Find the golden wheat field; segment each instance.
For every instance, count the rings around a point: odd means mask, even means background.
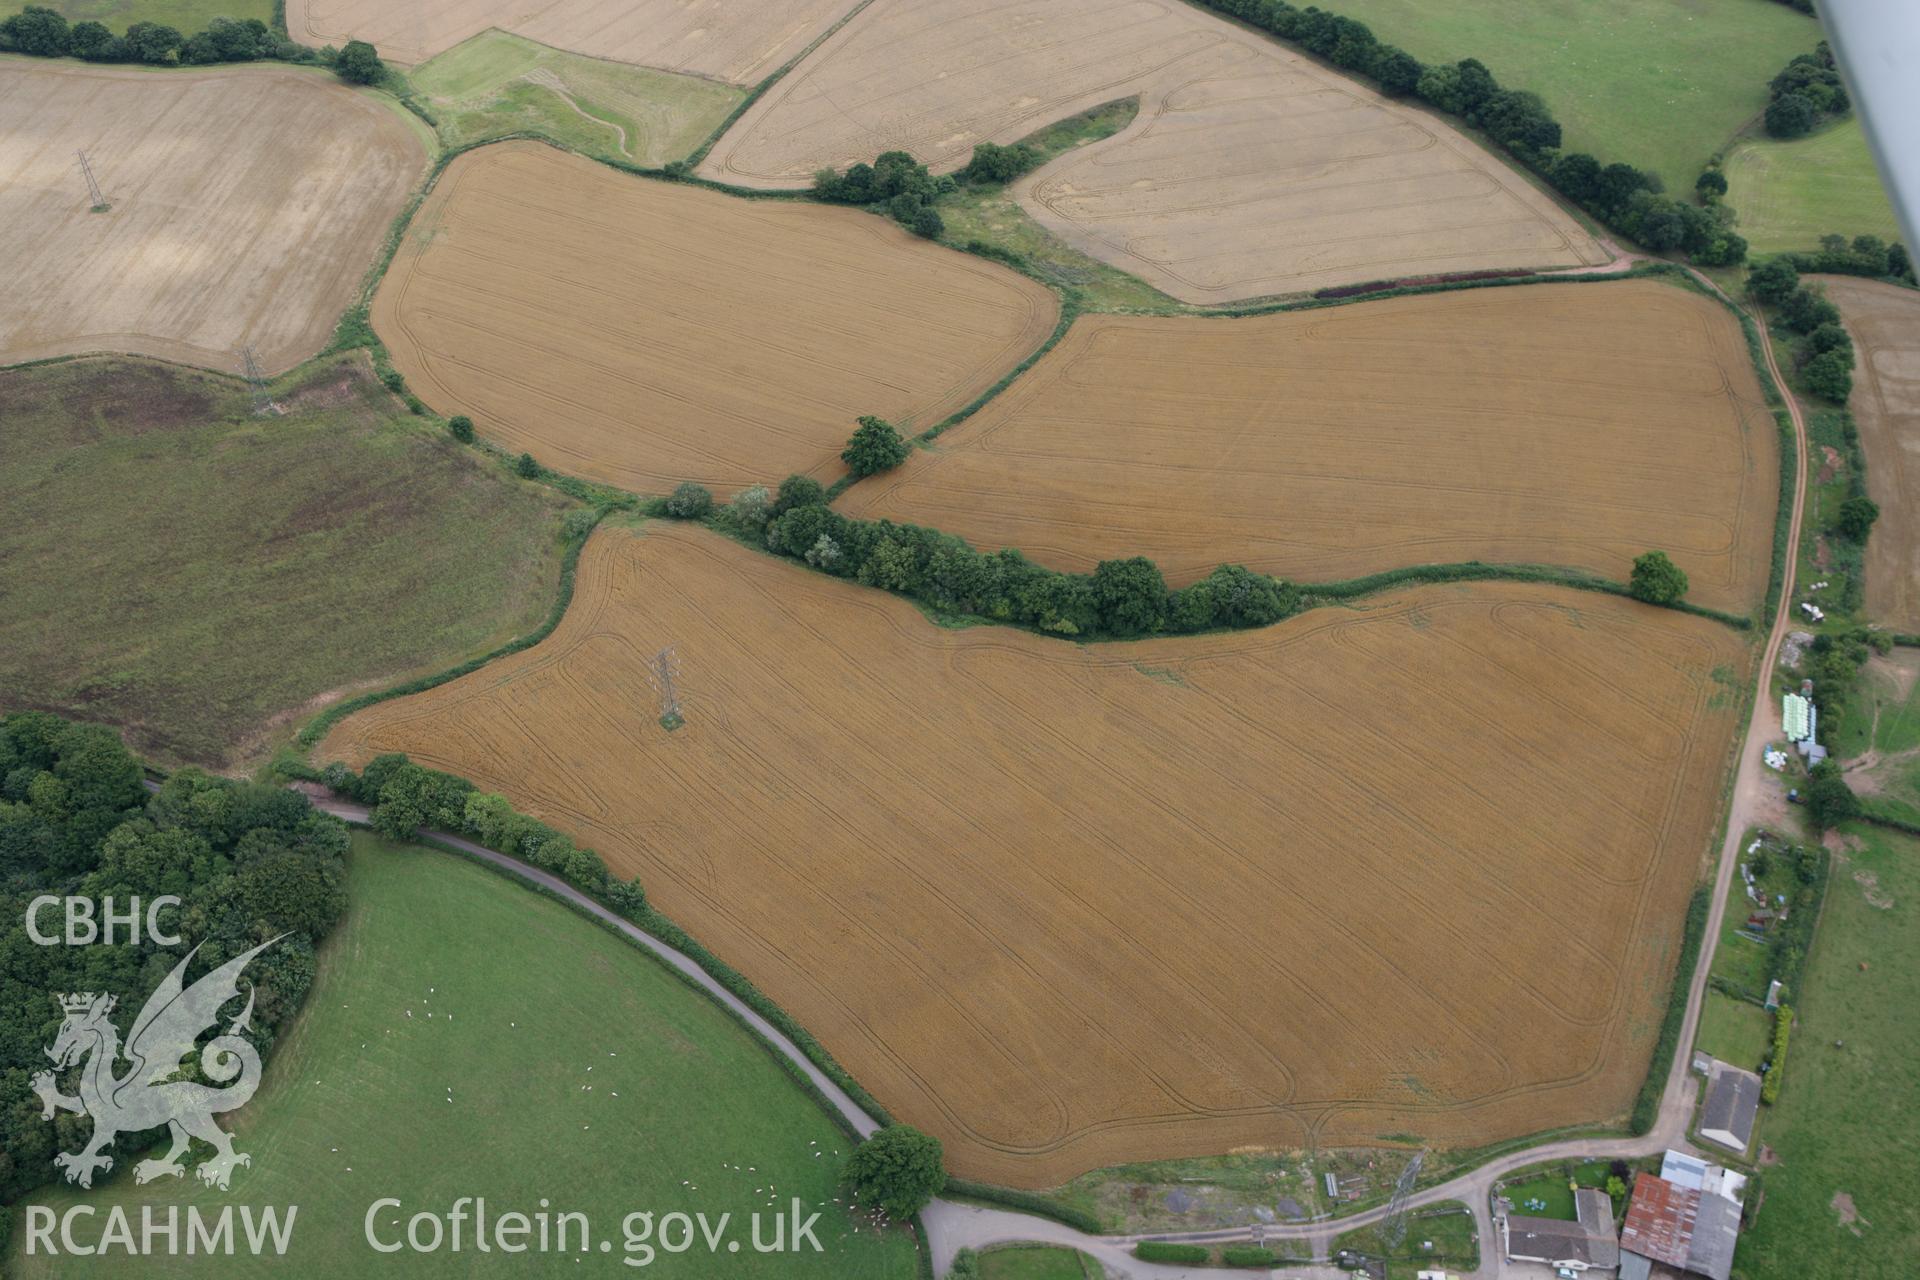
[[[356,764],[393,750],[499,790],[643,880],[654,902],[791,1012],[899,1118],[939,1135],[955,1174],[1034,1188],[1112,1163],[1221,1152],[1242,1145],[1341,1145],[1409,1131],[1444,1143],[1473,1143],[1621,1114],[1647,1065],[1684,909],[1715,823],[1746,649],[1719,623],[1599,595],[1517,584],[1425,588],[1308,614],[1261,632],[1085,647],[1000,629],[939,630],[904,600],[818,575],[685,525],[596,533],[581,561],[575,605],[548,641],[460,680],[347,717],[316,753]],[[665,731],[644,664],[675,646],[686,724]]]
[[[898,469],[856,484],[835,504],[847,515],[932,525],[986,547],[1014,546],[1048,566],[1088,572],[1098,560],[1144,553],[1178,586],[1230,561],[1286,578],[1326,582],[1413,564],[1476,560],[1565,564],[1624,580],[1637,553],[1663,547],[1690,576],[1693,601],[1745,611],[1764,593],[1779,466],[1775,431],[1738,325],[1718,303],[1658,282],[1629,281],[1478,289],[1231,320],[1087,316],[1019,382]]]
[[[1057,321],[1058,303],[1051,291],[998,265],[941,248],[863,212],[778,201],[755,201],[626,175],[535,143],[509,143],[470,152],[451,164],[415,220],[373,303],[373,322],[415,390],[441,413],[468,413],[484,436],[564,471],[640,491],[661,491],[689,479],[723,491],[801,471],[830,479],[843,469],[837,456],[863,413],[921,430],[965,404],[1038,347]]]
[[[1266,39],[1176,0],[1035,0],[954,4],[946,0],[875,0],[767,92],[715,146],[700,170],[715,179],[762,187],[802,186],[815,172],[903,148],[941,172],[963,165],[979,141],[1011,142],[1053,121],[1119,97],[1141,96],[1140,116],[1123,132],[1062,157],[1015,185],[1022,207],[1068,243],[1189,303],[1220,303],[1408,274],[1602,263],[1608,255],[1551,199],[1439,118],[1381,96]]]
[[[330,336],[426,161],[425,147],[398,107],[344,86],[331,73],[286,67],[232,66],[211,70],[145,70],[13,58],[0,62],[0,257],[9,275],[0,297],[0,364],[87,352],[124,352],[235,371],[243,365],[237,348],[251,343],[265,371],[279,372],[316,353]],[[110,208],[96,214],[76,154],[85,150]]]
[[[1881,510],[1866,548],[1865,601],[1869,613],[1877,622],[1904,631],[1920,631],[1920,521],[1914,509],[1920,504],[1920,293],[1888,284],[1849,277],[1819,277],[1830,299],[1840,308],[1857,347],[1854,392],[1849,403],[1855,415],[1865,459],[1868,491]]]
[[[549,0],[532,6],[509,0],[286,0],[285,23],[294,38],[316,47],[359,39],[373,43],[382,57],[408,65],[420,63],[492,27],[557,48],[616,61],[700,75],[739,84],[754,84],[790,60],[858,2],[854,0]]]

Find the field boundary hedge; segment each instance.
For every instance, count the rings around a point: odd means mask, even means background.
[[[1081,299],[1077,292],[1061,291],[1060,314],[1054,329],[1035,350],[969,403],[913,438],[912,442],[917,445],[928,444],[946,431],[970,418],[1013,384],[1047,354],[1056,347],[1082,313]],[[977,255],[995,259],[994,254]],[[856,483],[857,477],[847,477]]]
[[[1753,315],[1723,291],[1687,269],[1664,263],[1669,280],[1724,306],[1740,324],[1754,372],[1775,423],[1779,456],[1779,479],[1773,543],[1767,590],[1754,624],[1769,631],[1784,589],[1787,566],[1796,551],[1790,538],[1794,509],[1801,496],[1801,478],[1804,465],[1786,396],[1792,393],[1774,378],[1761,328]]]
[[[557,595],[544,623],[492,651],[445,670],[351,698],[328,707],[300,728],[293,738],[296,748],[303,752],[316,745],[324,734],[347,715],[384,701],[429,690],[477,670],[495,660],[531,648],[549,636],[558,627],[573,599],[578,559],[589,538],[612,508],[599,507],[569,514],[590,516],[584,521],[562,520],[562,536],[566,538]]]
[[[1637,600],[1627,585],[1581,570],[1538,564],[1470,561],[1405,567],[1335,582],[1295,584],[1301,593],[1303,613],[1320,601],[1356,599],[1408,583],[1422,584],[1471,581],[1508,581],[1541,582]],[[1738,631],[1752,630],[1753,619],[1681,600],[1654,606],[1713,620]]]
[[[845,553],[849,548],[868,558],[881,543],[900,541],[964,552],[983,561],[995,562],[1008,553],[984,554],[963,539],[931,527],[850,518],[821,505],[823,529],[817,535],[833,542],[835,570],[807,558],[816,538],[805,537],[806,549],[774,548],[767,539],[729,528],[723,511],[707,518],[706,526],[757,550],[796,563],[824,576],[853,581],[911,600],[929,611],[935,623],[1005,626],[1078,643],[1104,643],[1263,628],[1335,601],[1351,600],[1407,584],[1489,581],[1537,582],[1636,600],[1628,585],[1584,571],[1548,565],[1495,563],[1474,561],[1401,567],[1358,578],[1321,583],[1294,583],[1222,563],[1214,573],[1236,572],[1267,588],[1283,602],[1277,613],[1262,620],[1183,627],[1171,616],[1182,593],[1212,581],[1210,577],[1168,594],[1166,626],[1142,632],[1116,631],[1097,620],[1053,623],[978,612],[930,595],[935,586],[923,579],[901,589],[867,579],[860,573],[866,561]],[[1061,599],[1078,600],[1091,594],[1097,576],[1046,569],[1009,548],[1024,573]],[[1754,619],[1679,600],[1667,603],[1639,602],[1712,620],[1737,631],[1751,631]],[[1026,596],[1017,582],[1008,588],[1026,610]]]
[[[810,1099],[823,1108],[842,1131],[857,1142],[859,1137],[846,1117],[793,1060],[755,1028],[736,1017],[731,1009],[713,999],[712,992],[653,950],[637,942],[622,929],[617,921],[601,913],[619,914],[604,903],[596,903],[598,910],[521,873],[534,868],[515,858],[517,869],[506,867],[447,842],[431,830],[421,830],[408,843],[426,847],[486,869],[520,887],[559,904],[636,950],[706,1001],[717,1004],[734,1024],[748,1034],[763,1051],[778,1061],[784,1071],[797,1082]],[[639,927],[639,923],[621,915],[620,919]]]
[[[872,4],[874,0],[862,0],[839,19],[831,24],[793,57],[750,89],[741,103],[725,117],[704,141],[680,163],[689,171],[703,161],[720,139],[761,97],[825,42]]]
[[[613,915],[623,918],[696,964],[714,980],[785,1035],[859,1107],[882,1126],[895,1123],[890,1113],[788,1012],[651,903],[637,879],[630,882],[614,882],[595,853],[585,849],[602,874],[592,884],[575,881],[559,868],[541,867],[550,874],[570,881],[575,889]],[[302,757],[281,757],[269,769],[280,777],[332,784],[331,775],[338,767],[358,786],[360,778],[342,766],[331,766],[323,773]],[[501,850],[470,829],[462,836],[523,867],[535,867],[518,854]],[[434,778],[466,789],[464,795],[473,796],[484,794],[469,779],[443,771],[429,771]],[[513,817],[551,835],[565,837],[508,805]],[[421,840],[451,834],[422,826],[408,839]],[[639,888],[640,893],[614,897],[606,892],[608,886]],[[369,825],[378,828],[373,811],[379,804],[369,804],[365,795],[357,799],[370,808]],[[464,853],[455,846],[435,844],[456,853]],[[520,877],[536,888],[547,888],[526,877]]]
[[[1688,903],[1679,953],[1647,1074],[1630,1113],[1629,1130],[1634,1136],[1643,1136],[1651,1131],[1657,1119],[1666,1084],[1676,1053],[1684,1051],[1678,1042],[1689,1004],[1690,988],[1698,962],[1713,898],[1713,883],[1697,885]]]
[[[1770,1105],[1776,1102],[1781,1089],[1794,1014],[1792,1006],[1783,1004],[1775,1012],[1775,1024],[1766,1076],[1762,1086],[1761,1101]]]

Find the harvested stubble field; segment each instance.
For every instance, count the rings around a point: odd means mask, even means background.
[[[236,348],[251,343],[268,372],[283,371],[322,348],[427,158],[421,138],[390,102],[348,89],[329,73],[278,66],[156,71],[0,58],[0,260],[9,263],[8,287],[0,294],[0,364],[92,351],[128,352],[225,369],[240,367]],[[111,208],[95,214],[74,153],[86,150]]]
[[[754,84],[794,57],[858,2],[854,0],[727,0],[723,4],[691,0],[546,0],[529,5],[522,0],[286,0],[286,23],[294,39],[316,47],[359,39],[373,43],[383,57],[408,65],[419,64],[489,28],[498,28],[557,48],[628,63],[702,75],[737,84]]]
[[[1037,0],[956,8],[940,0],[876,0],[760,99],[718,143],[701,168],[710,177],[762,188],[802,186],[822,166],[840,167],[900,147],[942,172],[964,164],[976,142],[1011,142],[1046,124],[1129,93],[1142,95],[1142,109],[1129,129],[1060,158],[1015,186],[1022,207],[1067,243],[1189,303],[1220,303],[1413,273],[1597,264],[1608,258],[1575,221],[1518,174],[1430,114],[1393,102],[1282,47],[1177,0]]]
[[[932,525],[987,547],[1014,546],[1049,566],[1089,572],[1098,560],[1144,553],[1178,586],[1230,561],[1292,579],[1327,582],[1408,565],[1473,560],[1565,564],[1625,580],[1633,557],[1650,547],[1666,548],[1691,577],[1691,600],[1735,611],[1749,610],[1764,592],[1777,486],[1776,436],[1739,327],[1719,304],[1662,283],[1633,281],[1478,289],[1239,319],[1086,316],[1018,383],[897,470],[853,486],[837,503],[846,514]]]
[[[1880,514],[1866,548],[1865,599],[1868,613],[1877,623],[1903,631],[1920,631],[1920,445],[1920,291],[1841,275],[1817,278],[1840,311],[1858,349],[1855,388],[1851,401],[1866,461],[1868,495],[1879,505]]]
[[[635,178],[535,143],[509,143],[464,154],[450,166],[415,219],[375,299],[372,320],[415,390],[436,410],[470,415],[484,436],[564,471],[638,491],[661,491],[687,479],[724,490],[804,472],[830,479],[842,470],[838,455],[862,413],[924,428],[961,407],[1033,351],[1053,329],[1059,310],[1053,293],[1007,269],[918,240],[888,221],[855,211],[788,202],[746,200],[688,186]]]
[[[373,706],[336,726],[316,754],[356,763],[396,750],[504,793],[643,879],[656,903],[793,1013],[900,1118],[940,1135],[955,1173],[1033,1188],[1115,1162],[1268,1147],[1340,1146],[1413,1131],[1445,1143],[1473,1143],[1622,1113],[1644,1075],[1686,901],[1716,816],[1744,651],[1734,631],[1697,617],[1529,584],[1421,589],[1297,618],[1264,632],[1083,648],[1002,629],[935,629],[906,601],[825,577],[685,525],[596,534],[583,557],[574,609],[544,644],[424,695]],[[667,643],[680,654],[685,726],[661,728],[644,662]]]

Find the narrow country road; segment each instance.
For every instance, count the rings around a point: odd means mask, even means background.
[[[1641,1157],[1672,1147],[1692,1150],[1685,1137],[1697,1098],[1698,1083],[1687,1068],[1741,840],[1747,828],[1765,821],[1767,789],[1782,785],[1762,764],[1760,747],[1774,732],[1771,674],[1782,640],[1791,623],[1794,576],[1801,530],[1804,483],[1796,483],[1789,525],[1789,549],[1777,611],[1762,654],[1750,720],[1740,746],[1725,835],[1714,876],[1712,903],[1687,997],[1681,1032],[1654,1127],[1642,1137],[1555,1140],[1506,1156],[1412,1195],[1409,1208],[1459,1200],[1471,1207],[1479,1232],[1482,1261],[1474,1276],[1488,1280],[1505,1275],[1538,1275],[1540,1270],[1509,1268],[1499,1257],[1491,1205],[1494,1183],[1523,1167],[1549,1161]],[[1323,1260],[1336,1234],[1380,1222],[1388,1213],[1384,1206],[1335,1220],[1185,1233],[1097,1236],[1031,1214],[937,1199],[922,1214],[937,1276],[943,1276],[960,1248],[1019,1242],[1053,1243],[1078,1249],[1098,1259],[1115,1280],[1219,1280],[1222,1270],[1144,1263],[1130,1255],[1133,1244],[1148,1238],[1198,1242],[1307,1241]],[[593,900],[559,878],[452,833],[423,830],[422,836],[452,847],[538,885],[606,921],[690,978],[799,1068],[861,1136],[873,1133],[878,1124],[785,1036],[688,957]],[[1783,379],[1763,322],[1760,340],[1769,370],[1785,397],[1794,430],[1796,457],[1781,462],[1798,468],[1808,451],[1805,422]],[[321,788],[302,785],[317,807],[355,825],[368,825],[368,808],[341,800]],[[1327,1280],[1352,1274],[1322,1265],[1285,1267],[1265,1274],[1280,1280]],[[1239,1268],[1237,1275],[1264,1274]]]

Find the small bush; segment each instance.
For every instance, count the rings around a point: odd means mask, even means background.
[[[1143,1261],[1183,1264],[1204,1264],[1210,1261],[1210,1250],[1197,1245],[1160,1241],[1142,1241],[1135,1245],[1134,1256]]]
[[[1224,1265],[1232,1267],[1259,1267],[1270,1268],[1276,1266],[1280,1261],[1279,1256],[1275,1251],[1262,1247],[1244,1245],[1228,1246],[1222,1250],[1221,1260]]]
[[[406,390],[406,384],[403,375],[397,370],[389,366],[379,368],[378,376],[383,385],[391,392],[397,395],[404,394]]]
[[[1041,161],[1042,155],[1036,148],[1023,144],[1003,146],[988,141],[976,145],[970,162],[957,176],[964,181],[986,184],[1004,184],[1035,168]]]
[[[665,501],[667,515],[677,519],[702,519],[714,509],[714,502],[711,492],[703,486],[690,481],[679,484]]]
[[[424,416],[428,411],[424,402],[416,395],[409,393],[404,396],[404,402],[411,413],[417,416]]]
[[[540,473],[540,466],[530,453],[524,451],[516,460],[514,464],[515,473],[523,478],[536,478]]]
[[[475,437],[474,426],[470,417],[463,415],[456,415],[448,421],[448,429],[455,439],[464,444],[471,444]]]
[[[945,224],[939,213],[931,205],[921,205],[904,223],[911,232],[925,239],[937,240],[944,234]]]

